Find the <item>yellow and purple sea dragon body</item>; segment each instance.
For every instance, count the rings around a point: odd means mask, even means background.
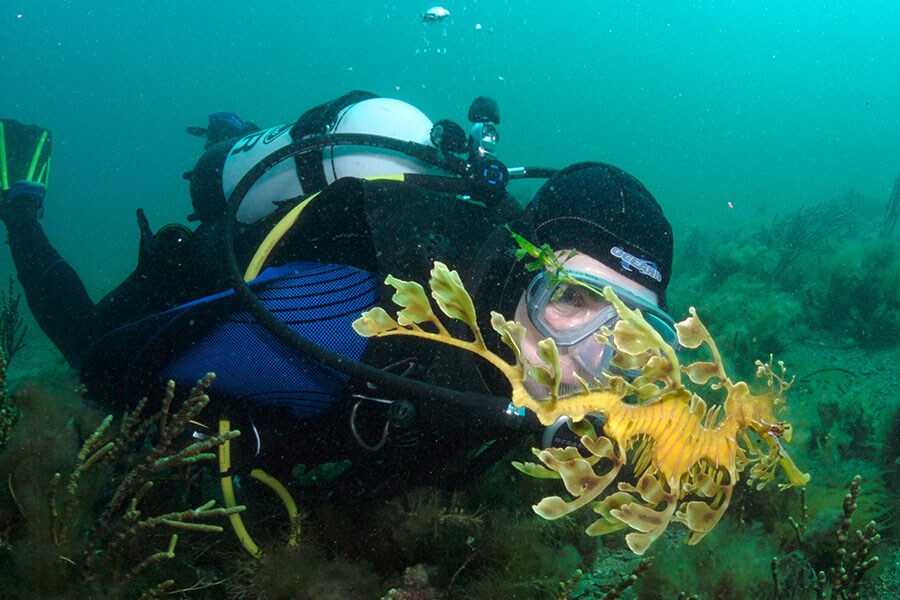
[[[535,477],[561,479],[572,500],[549,495],[532,508],[547,520],[562,517],[588,505],[600,516],[586,530],[593,536],[629,528],[626,541],[632,551],[642,555],[674,519],[688,528],[687,544],[696,544],[721,520],[742,473],[759,489],[771,482],[779,465],[788,477],[784,487],[805,485],[809,478],[796,467],[782,444],[790,441],[791,425],[778,419],[790,381],[786,380],[783,364],[757,361],[757,377],[762,379],[764,390],[755,394],[744,381],[733,381],[726,373],[717,346],[692,307],[688,318],[675,325],[680,346],[689,349],[707,348],[710,359],[682,365],[676,352],[639,313],[623,304],[610,287],[598,291],[615,307],[620,317],[612,329],[604,328],[597,334],[602,341],[615,347],[614,365],[641,375],[628,379],[610,374],[601,381],[583,381],[581,393],[559,396],[560,370],[557,347],[551,338],[541,341],[538,354],[543,364],[527,364],[521,352],[525,327],[492,311],[491,325],[516,358],[514,365],[487,349],[477,322],[475,308],[457,273],[436,261],[429,282],[431,294],[443,315],[466,322],[473,333],[471,341],[453,337],[435,314],[423,286],[389,276],[385,282],[397,289],[392,300],[401,307],[394,319],[379,306],[363,314],[352,326],[363,336],[405,335],[434,340],[473,352],[499,369],[510,382],[512,405],[534,412],[541,423],[548,426],[565,416],[587,452],[574,447],[533,449],[539,463],[513,463],[520,470]],[[550,391],[547,398],[533,398],[522,383],[531,376]],[[724,397],[712,408],[692,387]],[[627,463],[635,476],[631,483],[617,480]],[[600,415],[605,423],[599,433],[585,416]],[[559,262],[550,265],[556,277],[566,280],[566,273]]]

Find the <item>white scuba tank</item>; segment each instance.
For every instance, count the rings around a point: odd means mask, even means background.
[[[403,101],[387,98],[372,98],[349,105],[339,112],[328,133],[356,133],[377,135],[431,146],[430,135],[433,124],[429,118],[417,108]],[[323,171],[328,184],[342,177],[365,177],[404,173],[441,174],[441,169],[402,153],[375,147],[361,146],[328,146],[322,150]],[[246,195],[237,212],[237,220],[251,224],[275,211],[278,202],[314,193],[318,189],[307,189],[293,159],[287,159],[273,167],[258,180]],[[222,184],[226,201],[245,174],[267,156],[292,142],[290,134],[293,122],[249,134],[239,139],[231,148],[222,168]]]

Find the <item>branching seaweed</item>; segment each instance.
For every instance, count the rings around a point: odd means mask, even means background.
[[[859,598],[859,586],[866,572],[878,564],[879,560],[877,556],[872,556],[871,551],[880,542],[880,536],[876,531],[876,523],[871,521],[861,530],[852,530],[852,517],[857,508],[857,500],[860,490],[861,478],[858,474],[851,482],[843,503],[843,515],[835,532],[837,540],[836,557],[836,564],[826,572],[821,570],[817,574],[817,598],[825,599],[826,583],[830,584],[832,599],[850,599]]]
[[[0,347],[0,449],[6,448],[12,429],[18,418],[18,413],[12,395],[10,394],[6,385],[8,362],[6,353],[2,347]]]
[[[885,211],[881,226],[879,231],[880,237],[885,238],[889,237],[893,232],[900,214],[900,174],[895,179],[892,192],[885,207]]]
[[[149,569],[174,557],[180,532],[218,533],[224,528],[211,522],[243,510],[244,506],[217,508],[213,499],[194,508],[147,515],[143,506],[154,485],[154,479],[172,471],[215,458],[215,448],[239,435],[239,431],[230,431],[181,446],[179,441],[190,423],[210,401],[206,390],[215,378],[212,373],[200,380],[177,410],[172,409],[175,396],[174,382],[169,382],[159,411],[144,417],[147,401],[146,397],[123,416],[116,430],[112,427],[113,417],[108,415],[83,444],[68,475],[57,472],[51,478],[48,495],[50,541],[85,582],[103,578],[117,590],[117,594],[129,594]],[[102,466],[110,468],[114,488],[99,517],[92,521],[84,543],[78,543],[82,535],[80,485],[84,476]],[[171,531],[167,548],[146,554],[151,533],[167,529]],[[163,593],[175,580],[167,580],[153,585],[153,594]],[[77,552],[66,557],[66,552]]]
[[[16,294],[14,290],[14,279],[10,276],[7,293],[0,295],[0,349],[5,355],[7,365],[11,362],[16,353],[25,346],[24,339],[28,328],[23,325],[23,320],[19,312],[19,305],[21,298],[21,294]]]
[[[817,600],[850,600],[859,598],[864,576],[879,563],[879,558],[871,553],[881,540],[875,521],[870,521],[861,529],[852,530],[852,522],[861,488],[862,477],[857,474],[849,484],[842,505],[842,513],[836,528],[830,530],[834,543],[824,539],[815,544],[804,538],[806,532],[807,510],[805,499],[801,493],[800,505],[801,513],[799,521],[789,517],[789,521],[796,535],[798,551],[786,556],[772,558],[771,569],[773,588],[771,599],[778,600],[795,597],[801,589],[814,590]],[[782,562],[792,563],[787,574],[781,573],[780,566]],[[826,562],[813,568],[821,559]]]
[[[7,293],[0,295],[0,449],[6,447],[13,427],[18,419],[18,413],[13,398],[6,385],[7,379],[7,369],[15,354],[25,346],[24,338],[27,330],[20,315],[18,310],[21,294],[15,295],[14,290],[14,279],[10,277]]]
[[[850,190],[842,198],[834,198],[815,205],[802,207],[782,218],[776,218],[769,229],[767,246],[777,253],[779,260],[774,272],[779,277],[801,252],[837,241],[847,236],[856,224],[857,206],[859,199],[856,191]]]

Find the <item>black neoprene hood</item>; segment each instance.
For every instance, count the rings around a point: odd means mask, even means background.
[[[543,185],[525,211],[533,226],[534,243],[548,245],[555,250],[574,249],[592,257],[657,294],[661,308],[666,306],[666,289],[670,280],[673,250],[673,236],[671,226],[658,203],[642,183],[619,168],[604,163],[586,162],[572,165],[558,172]]]

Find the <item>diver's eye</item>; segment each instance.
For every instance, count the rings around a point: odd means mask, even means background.
[[[552,320],[564,319],[566,327],[576,326],[593,318],[605,304],[602,298],[579,286],[569,285],[562,285],[559,289],[555,290],[546,308],[545,315]],[[565,326],[560,321],[557,326]]]
[[[588,311],[594,311],[600,308],[606,304],[603,298],[580,286],[563,284],[558,287],[553,293],[549,302],[549,305],[562,312]]]
[[[565,284],[561,284],[554,292],[550,301],[554,304],[565,305],[575,308],[584,306],[586,302],[585,295],[585,291],[575,286]]]

